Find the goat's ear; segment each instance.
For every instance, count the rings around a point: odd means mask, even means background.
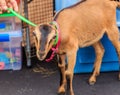
[[[56,30],[57,28],[57,27],[53,22],[49,22],[49,26],[50,24],[53,29],[53,26]]]

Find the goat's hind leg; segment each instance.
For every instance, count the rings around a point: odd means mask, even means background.
[[[92,85],[96,82],[96,78],[99,74],[100,73],[100,69],[102,61],[102,60],[104,53],[104,49],[101,43],[102,42],[98,42],[93,45],[93,46],[95,50],[96,55],[96,59],[94,65],[94,70],[92,75],[89,80],[89,84]]]
[[[120,48],[119,35],[119,31],[117,26],[115,25],[111,26],[113,27],[109,27],[111,28],[107,30],[109,31],[106,31],[107,34],[110,41],[111,41],[115,48],[119,58],[119,76],[118,77],[120,81]]]
[[[66,58],[65,54],[60,55],[58,57],[58,62],[59,60],[58,65],[58,66],[60,69],[60,86],[58,90],[58,94],[60,95],[64,95],[65,93],[65,88],[66,82],[65,69],[65,56]]]

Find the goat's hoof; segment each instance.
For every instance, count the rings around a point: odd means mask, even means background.
[[[89,82],[89,85],[94,85],[96,83],[94,82]]]
[[[62,85],[58,90],[58,95],[65,95],[65,89]]]
[[[96,79],[93,77],[92,76],[89,80],[89,85],[94,85],[96,83]]]

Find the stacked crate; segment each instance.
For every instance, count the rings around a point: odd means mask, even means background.
[[[2,14],[0,14],[0,70],[20,70],[22,67],[22,52],[21,48],[22,36],[22,27],[21,20],[17,18],[14,14],[10,13],[6,13],[6,12]],[[22,0],[16,0],[19,8],[19,14],[21,14]]]
[[[16,70],[20,70],[22,66],[21,49],[22,34],[21,21],[17,20],[16,22],[16,18],[13,14],[9,14],[5,13],[7,14],[1,14],[0,17],[0,70],[11,70],[9,69]]]

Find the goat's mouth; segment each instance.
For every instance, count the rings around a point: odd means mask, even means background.
[[[43,61],[46,57],[46,53],[41,53],[37,52],[37,56],[40,61]]]

